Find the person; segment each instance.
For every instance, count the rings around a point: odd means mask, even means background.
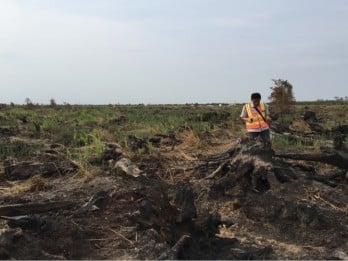
[[[251,102],[244,105],[240,117],[244,121],[246,125],[246,129],[249,135],[252,140],[260,140],[269,146],[271,144],[270,137],[269,122],[270,124],[271,118],[269,115],[269,111],[268,107],[265,103],[261,102],[261,97],[260,93],[251,93]]]

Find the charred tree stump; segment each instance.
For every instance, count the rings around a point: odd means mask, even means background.
[[[226,152],[208,157],[206,163],[199,166],[196,170],[200,177],[203,170],[209,174],[202,178],[210,183],[210,190],[209,192],[211,196],[222,193],[223,195],[227,194],[227,191],[238,185],[244,192],[251,189],[257,192],[261,192],[270,189],[270,184],[268,181],[267,174],[272,171],[272,159],[274,152],[271,147],[259,142],[240,141],[231,148]],[[216,169],[211,169],[213,165]]]

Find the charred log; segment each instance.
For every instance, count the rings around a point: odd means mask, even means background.
[[[276,177],[280,183],[284,183],[289,182],[294,179],[297,179],[297,176],[291,168],[286,168],[278,166],[274,166],[276,167],[273,167],[273,171]]]
[[[76,202],[68,201],[56,201],[58,202],[38,203],[20,204],[10,205],[0,206],[0,216],[20,216],[32,214],[48,212],[57,210],[70,208],[76,205],[77,204]]]
[[[317,181],[334,188],[338,186],[338,185],[345,184],[347,183],[346,178],[346,171],[341,171],[339,172],[328,176],[318,175],[309,175],[305,177],[306,179],[313,180]]]
[[[70,173],[76,172],[80,167],[74,162],[59,155],[51,154],[46,153],[42,158],[43,162],[38,162],[26,161],[15,163],[9,164],[5,166],[5,175],[8,180],[22,180],[27,179],[35,175],[40,175],[44,177],[61,176]]]
[[[302,153],[282,152],[278,151],[277,153],[276,151],[275,157],[289,159],[297,160],[312,161],[325,163],[333,165],[344,169],[348,169],[348,154],[338,151],[333,151],[329,153]]]

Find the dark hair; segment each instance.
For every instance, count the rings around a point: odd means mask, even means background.
[[[252,93],[251,96],[251,100],[256,99],[261,99],[261,97],[260,93]]]

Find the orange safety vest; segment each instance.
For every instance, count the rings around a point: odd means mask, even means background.
[[[251,105],[250,103],[246,103],[245,106],[249,119],[250,118],[254,120],[251,122],[246,122],[246,129],[250,131],[260,129],[266,129],[270,126],[264,120],[260,114],[255,110],[257,109],[252,109]],[[265,119],[266,117],[266,111],[265,104],[262,102],[261,101],[259,107],[258,105],[258,109],[262,114]]]

